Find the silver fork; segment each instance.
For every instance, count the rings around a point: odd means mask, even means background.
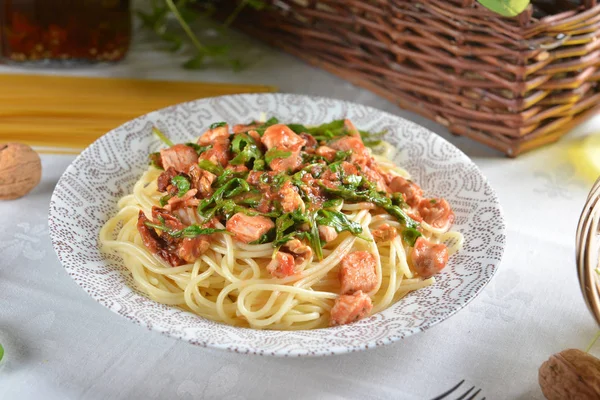
[[[454,400],[473,400],[481,393],[481,389],[476,390],[475,385],[468,389],[468,390]],[[459,383],[447,391],[430,400],[434,400],[449,399],[450,395],[456,392],[459,388],[466,380],[461,380]],[[485,397],[484,397],[479,400],[485,400]]]

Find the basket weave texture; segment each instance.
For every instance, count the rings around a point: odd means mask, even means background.
[[[600,6],[594,1],[533,1],[526,11],[514,18],[505,18],[491,12],[473,0],[425,0],[413,1],[391,0],[269,0],[270,6],[264,11],[245,10],[237,20],[238,27],[254,36],[396,102],[400,106],[443,124],[454,134],[466,136],[513,156],[557,140],[574,126],[599,110]]]

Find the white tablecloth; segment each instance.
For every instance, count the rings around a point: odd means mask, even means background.
[[[42,156],[43,181],[29,196],[16,201],[0,202],[0,342],[5,346],[5,358],[0,363],[0,399],[261,399],[265,398],[322,399],[424,399],[438,394],[463,379],[480,388],[488,399],[543,399],[537,380],[537,369],[552,354],[569,347],[584,348],[598,329],[583,303],[576,278],[574,259],[574,237],[577,220],[592,180],[581,172],[567,151],[584,136],[600,129],[600,117],[587,123],[556,144],[512,160],[467,139],[450,136],[441,126],[399,109],[385,100],[279,52],[248,40],[244,42],[260,62],[240,74],[227,71],[185,71],[178,66],[182,59],[156,51],[153,42],[139,36],[127,61],[114,66],[66,70],[34,71],[0,66],[0,72],[40,73],[209,81],[252,82],[277,85],[282,92],[304,93],[345,99],[384,109],[426,125],[458,146],[477,163],[498,193],[505,212],[508,229],[506,253],[496,276],[477,299],[450,319],[429,330],[395,344],[360,353],[313,359],[282,359],[234,354],[198,347],[152,332],[123,319],[95,302],[68,277],[57,260],[48,237],[47,210],[53,188],[73,156]]]

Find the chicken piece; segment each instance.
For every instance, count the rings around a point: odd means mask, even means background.
[[[341,294],[351,294],[357,291],[369,292],[377,286],[377,277],[375,273],[376,263],[376,259],[371,253],[364,251],[358,251],[347,254],[340,263],[339,278],[341,285]]]
[[[182,197],[175,196],[170,198],[167,203],[165,209],[169,211],[174,211],[181,208],[190,207],[195,207],[199,205],[199,200],[195,197],[198,190],[196,189],[191,189],[185,193]]]
[[[336,156],[337,152],[336,150],[330,147],[326,146],[321,146],[316,149],[315,153],[320,156],[325,158],[328,162],[332,162]]]
[[[338,235],[338,234],[335,229],[335,228],[329,226],[323,225],[319,225],[318,227],[320,239],[324,242],[327,243],[332,241],[336,239]]]
[[[169,194],[173,195],[177,193],[178,189],[171,184],[172,178],[180,174],[172,167],[170,167],[159,175],[157,179],[157,187],[159,192],[169,192]]]
[[[305,210],[305,205],[295,185],[292,184],[291,181],[286,181],[281,187],[278,193],[281,201],[282,210],[287,213],[300,209],[303,213]]]
[[[304,149],[308,152],[313,152],[318,146],[318,144],[315,138],[311,135],[307,133],[300,133],[300,137],[305,140]]]
[[[377,228],[371,231],[373,237],[376,243],[388,242],[392,240],[396,237],[398,233],[396,228],[387,224],[382,224]]]
[[[194,238],[184,238],[179,245],[177,252],[178,257],[182,259],[188,263],[192,263],[196,261],[201,255],[207,251],[210,246],[208,235],[201,235]]]
[[[235,173],[243,173],[248,172],[248,168],[245,165],[241,164],[239,165],[229,165],[224,169],[233,171]]]
[[[350,159],[352,163],[358,165],[362,168],[371,160],[370,154],[368,150],[364,144],[359,136],[345,136],[341,138],[334,141],[329,144],[329,148],[330,147],[337,150],[346,151],[351,150],[352,154]]]
[[[390,190],[386,183],[385,178],[378,172],[374,169],[368,166],[364,166],[362,169],[363,174],[368,180],[376,185],[376,190],[380,192],[390,192]]]
[[[346,178],[344,183],[347,183],[347,177],[354,175],[358,175],[358,169],[352,164],[348,162],[344,161],[340,165],[341,172],[335,172],[328,168],[325,169],[320,176],[320,179],[326,184],[331,187],[335,187],[339,185],[342,173]]]
[[[176,255],[170,245],[162,238],[158,235],[154,228],[146,226],[146,222],[150,221],[141,210],[139,213],[137,227],[139,233],[145,246],[150,252],[159,256],[173,266],[183,265],[184,261]]]
[[[448,259],[448,252],[447,247],[443,244],[434,244],[423,237],[420,237],[416,240],[414,248],[410,251],[410,259],[413,270],[420,276],[424,278],[428,278],[438,273],[446,266]]]
[[[283,246],[293,255],[295,264],[300,265],[304,263],[304,262],[312,257],[312,251],[311,247],[297,239],[292,239]]]
[[[198,160],[198,155],[194,149],[183,144],[177,144],[169,148],[160,150],[161,157],[164,168],[167,170],[172,167],[179,173],[184,173],[188,171],[191,165],[196,164]]]
[[[389,187],[393,193],[402,193],[405,200],[408,205],[412,207],[418,207],[423,195],[422,189],[415,183],[400,176],[395,176],[390,183]]]
[[[228,164],[230,157],[229,145],[229,141],[225,139],[212,144],[212,148],[204,152],[200,155],[199,159],[203,159],[207,160],[216,165],[220,165],[224,167]]]
[[[373,307],[371,299],[369,296],[361,291],[358,291],[351,295],[340,295],[336,300],[330,312],[330,326],[342,325],[354,322],[360,320],[370,313]]]
[[[275,226],[271,219],[261,216],[249,216],[240,212],[235,214],[226,222],[226,230],[233,234],[235,239],[244,243],[249,243],[257,240]]]
[[[419,213],[425,222],[432,226],[432,227],[441,229],[448,230],[454,222],[455,216],[449,204],[445,199],[439,198],[433,198],[431,199],[422,199],[419,204],[418,209]]]
[[[192,188],[197,189],[200,198],[204,198],[208,197],[213,194],[212,184],[216,178],[216,175],[199,167],[197,164],[196,164],[189,168],[188,175],[190,176],[191,184]]]
[[[168,210],[164,208],[156,207],[158,206],[152,206],[152,216],[154,221],[158,221],[163,220],[166,227],[171,230],[180,230],[184,228],[184,226],[182,222]]]
[[[281,251],[277,251],[274,257],[271,261],[266,267],[269,272],[273,277],[278,278],[284,278],[293,275],[297,272],[295,271],[296,265],[294,259],[292,255]]]
[[[302,158],[300,155],[300,151],[292,151],[290,155],[284,158],[277,158],[273,159],[269,165],[272,170],[276,172],[289,172],[287,171],[295,172],[301,167],[302,163]]]
[[[259,124],[251,124],[247,125],[243,124],[238,124],[233,126],[232,130],[234,134],[239,133],[248,132],[248,131],[256,129],[258,126],[259,128]]]
[[[213,144],[217,142],[223,141],[227,141],[229,138],[229,129],[228,125],[224,125],[226,126],[218,127],[211,129],[207,130],[198,140],[198,145],[205,146]]]
[[[277,124],[271,126],[266,129],[261,139],[261,141],[267,149],[275,148],[282,151],[299,152],[306,142],[302,137],[298,135],[285,125],[281,124]]]

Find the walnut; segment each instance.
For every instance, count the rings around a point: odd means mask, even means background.
[[[539,383],[545,397],[549,400],[560,400],[577,399],[581,400],[594,399],[600,399],[600,360],[593,356],[580,350],[574,349],[568,349],[552,356],[547,361],[543,363],[539,370]]]
[[[20,143],[9,143],[7,144],[0,144],[0,200],[9,200],[16,199],[25,195],[31,191],[40,182],[41,176],[41,160],[37,153],[28,146]]]

